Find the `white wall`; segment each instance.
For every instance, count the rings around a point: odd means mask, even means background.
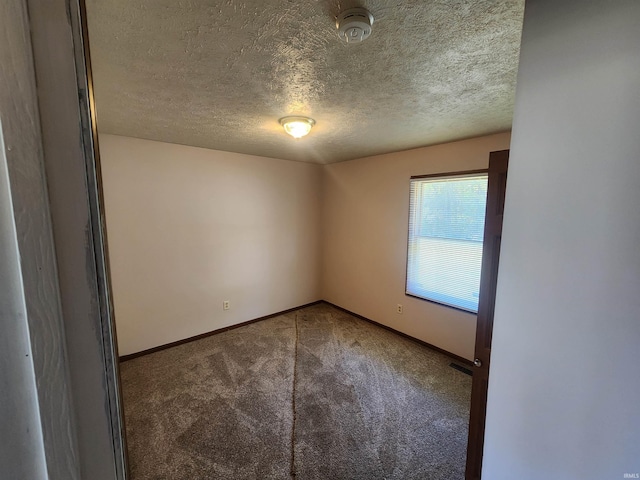
[[[35,480],[47,478],[45,458],[33,361],[20,264],[20,257],[10,189],[8,169],[2,130],[0,124],[0,327],[3,331],[0,335],[0,433],[0,468],[3,478],[27,478]]]
[[[102,134],[100,138],[109,249],[119,349],[121,356],[319,300],[319,262],[320,166]],[[222,311],[223,300],[231,301],[231,310]]]
[[[522,480],[619,479],[626,473],[640,474],[640,374],[638,370],[640,328],[640,1],[571,1],[539,0],[527,2],[517,91],[493,339],[484,459],[483,478],[494,480],[518,478]]]
[[[359,159],[325,166],[323,182],[323,220],[322,293],[323,299],[467,359],[473,359],[476,325],[476,315],[404,295],[405,287],[410,176],[487,168],[490,152],[509,148],[510,133],[503,133],[469,140]],[[396,304],[404,305],[404,314],[396,314]]]
[[[490,151],[508,148],[510,135],[505,133],[475,139],[321,166],[210,150],[103,134],[100,139],[109,249],[120,355],[126,355],[321,299],[329,301],[463,357],[473,359],[476,316],[404,295],[406,263],[409,181],[412,175],[486,168]],[[231,300],[232,309],[223,313],[222,300]],[[394,313],[397,303],[404,304],[404,315]]]

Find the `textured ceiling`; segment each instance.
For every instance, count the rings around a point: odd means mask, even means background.
[[[98,123],[101,132],[257,155],[321,163],[328,163],[508,130],[511,125],[524,0],[474,0],[408,1],[375,0],[356,2],[329,0],[253,0],[237,1],[159,0],[87,0],[88,19]],[[362,44],[348,45],[338,38],[335,19],[340,11],[356,6],[366,6],[375,17],[372,36]],[[308,115],[318,122],[308,136],[297,141],[285,134],[277,120],[286,115]]]

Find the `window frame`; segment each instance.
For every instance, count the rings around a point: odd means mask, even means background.
[[[451,178],[478,175],[488,175],[489,168],[460,171],[454,171],[420,175],[410,176],[409,180],[407,218],[407,228],[405,267],[405,296],[413,298],[473,315],[477,315],[477,311],[470,310],[465,308],[416,295],[408,292],[409,270],[409,259],[411,210],[411,182],[415,180],[442,178]],[[485,240],[483,231],[483,245]]]

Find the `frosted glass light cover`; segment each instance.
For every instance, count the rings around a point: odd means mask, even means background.
[[[313,119],[306,117],[285,117],[280,119],[280,123],[284,128],[287,133],[295,138],[300,138],[308,134],[315,123]]]

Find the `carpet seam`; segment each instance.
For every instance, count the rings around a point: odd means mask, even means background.
[[[295,439],[296,417],[296,396],[297,374],[298,350],[299,337],[298,324],[298,315],[297,312],[294,318],[295,332],[294,354],[293,371],[292,398],[292,421],[291,444],[291,457],[290,474],[292,479],[296,479],[295,460]]]

